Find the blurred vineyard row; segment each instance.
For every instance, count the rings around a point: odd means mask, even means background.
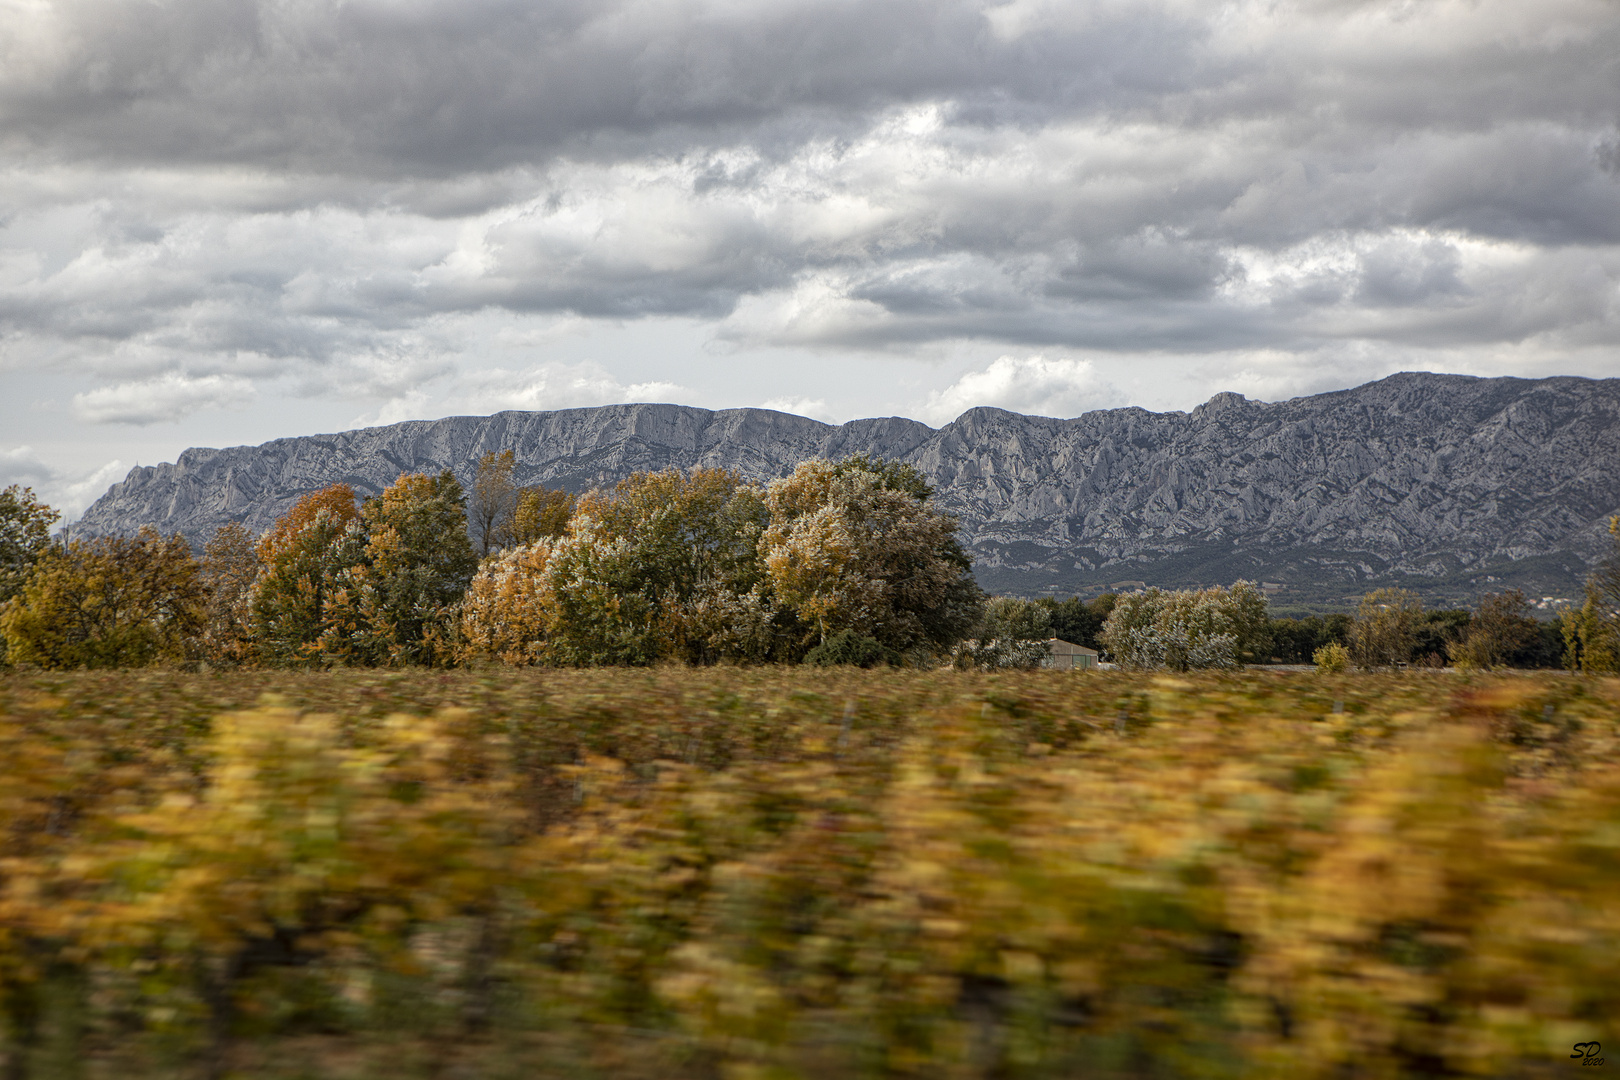
[[[1066,1077],[1552,1075],[1571,1068],[1574,1043],[1620,1040],[1620,680],[1572,676],[1024,673],[761,669],[542,671],[501,668],[483,672],[12,673],[1,680],[0,992],[10,1076]]]

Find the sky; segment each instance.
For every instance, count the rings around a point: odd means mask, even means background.
[[[1620,7],[1610,0],[1339,2],[836,0],[0,0],[0,483],[28,483],[71,518],[135,465],[171,460],[185,447],[236,445],[408,419],[644,401],[778,408],[828,421],[901,414],[938,426],[977,405],[1064,417],[1099,408],[1188,409],[1223,390],[1269,401],[1356,385],[1405,369],[1520,376],[1620,376]]]

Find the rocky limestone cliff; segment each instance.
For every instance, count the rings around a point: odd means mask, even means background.
[[[175,463],[134,469],[84,514],[74,534],[128,533],[146,524],[202,542],[219,525],[233,520],[262,531],[303,494],[340,480],[372,495],[403,473],[451,468],[466,481],[485,450],[514,449],[521,482],[584,490],[644,469],[724,465],[761,480],[786,474],[800,460],[862,451],[912,462],[937,485],[940,502],[959,517],[981,581],[994,590],[1034,593],[1095,589],[1123,579],[1175,586],[1253,578],[1284,584],[1300,598],[1329,599],[1391,582],[1458,599],[1511,584],[1570,596],[1607,541],[1606,518],[1620,511],[1620,380],[1484,378],[1404,373],[1350,390],[1266,404],[1223,393],[1189,413],[1115,409],[1064,420],[977,408],[938,430],[901,418],[859,420],[838,427],[765,409],[710,410],[649,404],[421,421],[237,448],[187,450]]]

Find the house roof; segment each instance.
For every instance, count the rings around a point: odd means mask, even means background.
[[[1086,655],[1094,657],[1099,655],[1098,651],[1055,638],[1051,638],[1048,642],[1054,655]]]

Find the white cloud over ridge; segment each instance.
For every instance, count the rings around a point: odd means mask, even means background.
[[[375,415],[355,419],[356,425],[385,424],[403,420],[456,413],[475,415],[511,410],[540,411],[588,407],[627,402],[682,402],[692,395],[684,388],[667,380],[624,384],[599,364],[587,362],[575,364],[541,364],[517,371],[499,368],[482,370],[429,389],[412,390],[399,395]]]
[[[937,426],[950,422],[973,407],[988,406],[1026,414],[1070,418],[1092,410],[1125,404],[1119,390],[1097,376],[1094,363],[1084,359],[1052,358],[1036,355],[1025,357],[1001,356],[983,370],[968,372],[944,390],[932,392],[919,411],[923,420]]]

